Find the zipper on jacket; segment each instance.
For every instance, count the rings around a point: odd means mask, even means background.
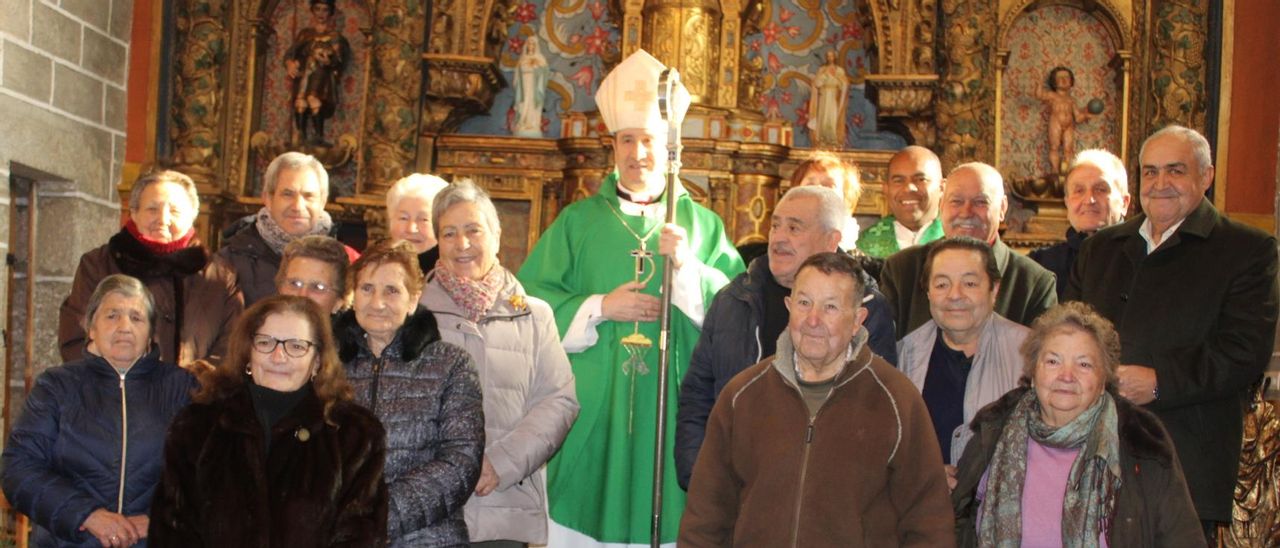
[[[755,340],[757,344],[757,357],[753,363],[758,363],[763,359],[762,352],[763,354],[763,349],[760,337],[760,327],[757,325],[755,329]]]
[[[380,375],[383,363],[383,357],[377,357],[373,364],[373,379],[371,384],[370,411],[376,415],[377,409],[379,387]]]
[[[119,373],[120,377],[119,385],[121,400],[121,449],[118,496],[117,513],[123,515],[124,513],[123,505],[125,492],[128,430],[127,411],[127,397],[125,379],[127,373]]]
[[[817,415],[821,412],[821,408],[810,419],[806,429],[804,441],[804,446],[798,484],[797,498],[790,545],[793,547],[798,547],[798,541],[799,525],[803,504],[808,460],[813,439]]]

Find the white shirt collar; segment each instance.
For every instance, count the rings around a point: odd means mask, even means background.
[[[905,249],[917,245],[925,232],[933,222],[923,223],[920,229],[914,231],[902,224],[895,217],[893,225],[895,236],[900,249]]]
[[[1185,220],[1185,217],[1172,225],[1162,233],[1159,244],[1155,244],[1152,235],[1152,225],[1149,217],[1147,217],[1140,226],[1138,233],[1145,240],[1146,244],[1147,254],[1151,253],[1156,249],[1168,241],[1172,234],[1178,229]]]

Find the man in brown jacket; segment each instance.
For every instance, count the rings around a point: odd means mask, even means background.
[[[954,525],[937,439],[921,396],[908,379],[867,348],[868,333],[861,325],[868,312],[860,306],[869,279],[849,255],[822,252],[805,260],[796,278],[792,295],[786,299],[791,321],[777,343],[777,353],[737,375],[724,389],[710,416],[705,440],[695,466],[678,542],[681,547],[768,546],[954,546]]]

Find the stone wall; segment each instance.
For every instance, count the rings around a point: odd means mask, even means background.
[[[119,199],[116,191],[124,159],[127,64],[133,0],[0,0],[0,248],[0,252],[14,255],[14,291],[10,292],[4,276],[0,276],[0,310],[4,310],[11,293],[14,301],[6,326],[12,336],[14,364],[3,404],[16,416],[22,393],[27,351],[26,332],[34,330],[33,374],[60,363],[56,335],[58,307],[69,288],[80,254],[101,244],[119,228]],[[33,273],[35,312],[31,319],[26,312],[28,265]],[[24,192],[28,183],[35,187],[34,219]],[[29,262],[28,225],[34,235],[34,262]]]

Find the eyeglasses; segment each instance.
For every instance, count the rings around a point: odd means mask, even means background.
[[[293,288],[298,291],[306,291],[310,293],[323,293],[329,291],[338,292],[335,288],[329,284],[318,282],[313,282],[309,283],[298,279],[289,279],[285,281],[286,285]]]
[[[264,354],[272,354],[278,346],[283,345],[285,354],[291,357],[297,358],[301,358],[307,355],[315,343],[302,339],[278,339],[269,335],[261,334],[256,334],[253,339],[252,344],[255,351]]]

